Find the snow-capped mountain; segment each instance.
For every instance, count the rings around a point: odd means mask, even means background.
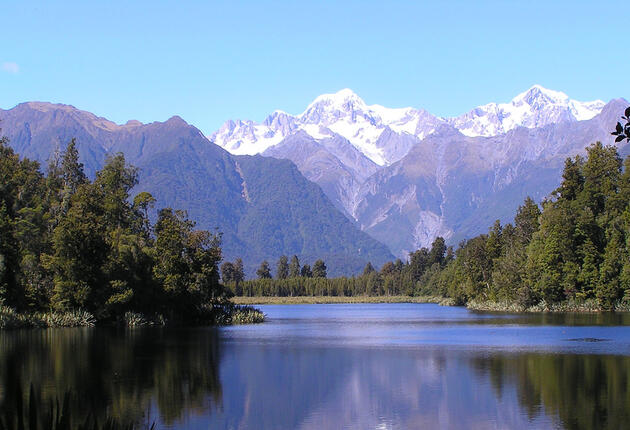
[[[421,109],[409,108],[387,108],[380,105],[368,105],[356,94],[347,88],[333,94],[325,94],[316,98],[301,115],[294,116],[281,111],[274,112],[261,123],[250,121],[228,121],[209,138],[233,154],[258,154],[278,144],[286,137],[302,130],[316,140],[329,139],[339,135],[379,166],[389,165],[403,158],[415,143],[434,132],[440,124],[449,124],[467,136],[494,136],[505,133],[519,126],[533,128],[566,121],[580,121],[590,119],[599,113],[604,105],[603,101],[581,102],[570,99],[566,94],[536,85],[515,97],[511,102],[501,104],[493,103],[478,107],[460,116],[452,118],[441,118]]]
[[[410,148],[396,144],[394,149],[380,138],[384,131],[390,131],[398,135],[410,135],[421,139],[434,131],[436,126],[444,121],[423,110],[410,108],[391,109],[378,105],[368,105],[357,95],[348,88],[333,94],[325,94],[316,98],[302,114],[295,116],[279,111],[274,112],[261,123],[250,121],[228,121],[217,131],[211,135],[210,140],[234,154],[246,154],[250,155],[260,153],[281,142],[285,137],[302,129],[316,140],[329,139],[338,135],[344,138],[368,158],[378,165],[388,165],[402,158]]]
[[[546,89],[535,84],[532,88],[516,96],[511,102],[503,104],[492,103],[478,107],[463,115],[445,120],[463,134],[470,137],[479,136],[489,137],[502,134],[519,126],[529,128],[536,128],[567,121],[579,121],[591,119],[601,111],[605,103],[599,100],[591,102],[581,102],[570,99],[567,95],[561,92]]]

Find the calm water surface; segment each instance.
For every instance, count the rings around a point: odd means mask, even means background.
[[[186,429],[391,429],[424,428],[484,429],[493,428],[630,428],[630,315],[519,315],[476,313],[460,308],[424,304],[260,305],[270,321],[263,324],[210,329],[71,329],[25,330],[0,333],[0,408],[12,408],[9,394],[32,383],[37,395],[46,400],[70,391],[76,394],[74,416],[79,416],[89,410],[144,422],[157,421],[161,428]]]

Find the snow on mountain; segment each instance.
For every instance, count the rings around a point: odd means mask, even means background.
[[[380,167],[389,165],[403,158],[414,144],[434,132],[442,124],[449,124],[467,136],[497,136],[518,127],[535,128],[566,121],[580,121],[590,119],[599,113],[604,105],[603,101],[581,102],[570,99],[566,94],[535,85],[528,90],[516,96],[511,102],[502,104],[492,103],[478,107],[460,116],[452,118],[439,118],[424,110],[412,108],[389,108],[379,105],[367,105],[357,94],[346,88],[335,93],[319,95],[300,115],[294,116],[281,111],[274,112],[261,123],[250,121],[228,121],[217,131],[209,139],[234,154],[258,154],[275,145],[301,129],[316,140],[329,139],[338,134]]]
[[[579,121],[591,119],[600,112],[605,103],[599,100],[591,102],[581,102],[570,99],[567,95],[561,92],[546,89],[535,84],[532,88],[516,96],[511,102],[503,104],[492,103],[478,107],[463,115],[445,120],[463,134],[470,137],[479,136],[489,137],[502,134],[519,126],[530,128],[536,128],[566,121]]]
[[[261,123],[249,121],[227,121],[218,131],[211,135],[210,139],[227,150],[235,154],[253,154],[260,153],[277,144],[289,135],[299,130],[303,130],[317,140],[326,139],[339,135],[345,139],[372,161],[381,166],[390,164],[402,158],[410,148],[392,151],[383,146],[384,142],[378,139],[387,128],[399,135],[411,135],[421,138],[433,132],[436,126],[443,121],[425,111],[411,108],[392,109],[377,105],[368,105],[357,95],[348,88],[333,94],[323,94],[315,99],[302,114],[295,116],[276,111]]]

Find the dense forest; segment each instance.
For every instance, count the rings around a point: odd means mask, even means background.
[[[168,208],[159,210],[154,226],[149,219],[149,214],[156,202],[149,193],[141,192],[131,199],[130,191],[138,183],[138,170],[126,163],[123,154],[111,155],[92,181],[85,174],[73,139],[64,151],[53,155],[43,174],[38,163],[25,158],[21,159],[9,146],[6,137],[0,141],[0,303],[4,320],[16,313],[49,316],[37,319],[37,324],[48,325],[83,324],[98,321],[117,321],[135,324],[151,321],[212,322],[229,320],[233,307],[228,300],[229,293],[220,283],[218,264],[221,259],[220,235],[195,229],[185,212]],[[69,313],[84,321],[64,322],[64,316]]]
[[[327,279],[302,274],[295,256],[287,276],[285,256],[279,263],[275,280],[267,273],[256,280],[228,279],[227,283],[237,295],[287,296],[294,295],[441,295],[461,304],[476,302],[510,303],[522,309],[537,306],[542,309],[558,303],[594,303],[597,308],[607,310],[623,307],[630,301],[630,156],[623,163],[615,146],[605,146],[598,142],[587,148],[585,157],[578,155],[566,160],[560,185],[540,206],[528,197],[519,208],[513,222],[503,225],[497,220],[487,233],[461,242],[456,251],[446,246],[443,238],[437,237],[430,249],[422,248],[410,254],[408,262],[388,262],[378,271],[369,263],[360,277]]]

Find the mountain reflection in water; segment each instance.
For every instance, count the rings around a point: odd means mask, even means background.
[[[91,412],[144,422],[156,420],[161,428],[254,428],[258,429],[383,428],[623,428],[630,420],[630,336],[623,317],[555,316],[545,322],[538,316],[475,314],[464,309],[422,305],[321,305],[264,307],[271,321],[262,325],[219,328],[114,330],[103,328],[5,331],[0,333],[0,408],[10,408],[10,395],[19,383],[26,393],[31,382],[41,400],[61,398],[66,390],[76,394],[72,405],[75,417]],[[606,339],[596,343],[588,339]]]

